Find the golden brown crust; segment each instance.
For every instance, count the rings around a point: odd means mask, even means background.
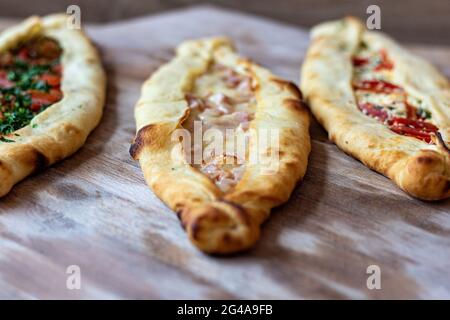
[[[232,202],[224,200],[217,200],[196,208],[192,209],[188,207],[181,211],[180,219],[190,238],[193,243],[204,251],[219,254],[241,251],[252,246],[259,237],[260,231],[259,225],[255,223],[244,208]]]
[[[420,150],[418,153],[408,159],[406,166],[400,173],[396,181],[405,191],[413,195],[420,195],[420,197],[427,200],[442,199],[446,198],[450,196],[450,180],[447,175],[448,163],[443,154],[432,150]]]
[[[21,128],[9,137],[14,143],[0,142],[0,196],[7,194],[14,184],[34,172],[50,165],[72,154],[83,145],[88,135],[98,123],[101,118],[105,95],[106,78],[96,50],[81,30],[68,29],[66,25],[66,16],[62,14],[48,16],[43,18],[31,17],[22,23],[3,32],[0,36],[0,50],[7,50],[21,41],[41,34],[55,38],[63,49],[61,60],[63,68],[63,77],[61,87],[64,96],[62,100],[54,104],[35,117],[28,126]]]
[[[224,254],[237,252],[250,248],[259,237],[261,224],[268,216],[271,208],[287,201],[298,180],[305,174],[310,147],[309,134],[309,114],[300,99],[301,94],[295,85],[275,77],[268,71],[246,59],[240,58],[234,51],[232,43],[227,38],[214,38],[202,40],[184,42],[177,50],[177,56],[168,64],[162,67],[143,85],[141,97],[136,106],[135,113],[138,132],[129,152],[135,159],[139,159],[147,183],[158,196],[171,208],[176,212],[191,241],[199,248],[207,253]],[[261,164],[247,164],[242,179],[229,192],[223,192],[206,176],[185,161],[180,141],[171,138],[172,133],[181,127],[190,112],[184,95],[190,91],[196,78],[206,71],[212,60],[250,76],[255,81],[255,92],[257,103],[255,119],[250,122],[250,129],[275,128],[280,129],[279,168],[276,174],[261,174],[263,168]],[[249,153],[266,159],[270,150],[259,150],[255,142],[258,130],[253,130],[250,138]]]
[[[351,84],[353,72],[351,58],[362,39],[378,49],[386,48],[395,64],[394,80],[408,92],[413,92],[429,104],[440,131],[446,144],[450,146],[450,86],[447,80],[427,62],[411,54],[383,34],[367,31],[357,18],[348,17],[343,20],[325,23],[314,28],[312,32],[312,42],[302,69],[301,89],[314,115],[329,133],[329,137],[345,152],[358,159],[370,168],[379,172],[395,181],[400,187],[411,195],[426,200],[437,200],[450,197],[450,156],[442,144],[431,145],[414,138],[396,134],[383,124],[365,115],[358,109]]]

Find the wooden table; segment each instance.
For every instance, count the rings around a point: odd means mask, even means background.
[[[199,7],[125,22],[87,28],[101,50],[109,78],[108,100],[102,122],[89,138],[85,146],[72,157],[22,182],[8,195],[0,200],[0,298],[9,298],[329,298],[450,298],[450,201],[427,203],[413,199],[402,192],[390,181],[340,151],[328,141],[325,131],[314,122],[311,129],[313,144],[308,170],[303,183],[296,189],[288,203],[275,210],[266,224],[258,245],[248,253],[226,258],[211,257],[203,254],[190,244],[175,215],[161,203],[146,185],[137,162],[129,158],[128,149],[134,134],[133,106],[138,97],[141,83],[160,65],[172,58],[174,47],[182,40],[193,37],[227,34],[235,39],[241,52],[268,67],[281,76],[298,82],[299,69],[307,47],[307,31],[254,17],[209,8]],[[450,48],[414,47],[414,51],[427,57],[446,73],[450,74]],[[368,265],[378,265],[381,271],[381,290],[369,290],[366,285]],[[72,264],[81,268],[81,290],[66,289],[67,269]]]

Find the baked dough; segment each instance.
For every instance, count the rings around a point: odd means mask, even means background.
[[[207,253],[222,254],[233,253],[251,247],[259,237],[261,224],[269,215],[271,208],[287,201],[296,184],[305,174],[310,148],[309,129],[309,115],[301,100],[301,94],[296,85],[276,77],[267,70],[236,54],[230,39],[218,37],[184,42],[178,47],[176,57],[153,74],[143,85],[140,98],[135,107],[137,134],[130,150],[131,156],[140,162],[147,184],[168,206],[176,212],[191,241],[199,248]],[[209,162],[217,171],[211,173],[204,164],[194,165],[186,159],[186,149],[180,139],[173,139],[173,133],[178,129],[187,128],[194,113],[208,126],[223,126],[223,120],[235,116],[243,118],[239,124],[232,125],[237,135],[243,132],[250,132],[246,151],[248,155],[243,168],[233,167],[229,170],[218,169],[213,162]],[[271,173],[265,171],[270,147],[264,148],[257,145],[261,134],[259,129],[279,129],[279,141],[277,169]],[[235,89],[248,93],[249,79],[253,97],[245,97],[233,106],[228,101],[236,101],[236,97],[231,98],[226,95],[240,94]],[[195,110],[199,102],[209,104],[200,115]],[[226,178],[235,176],[235,169],[241,173],[239,179]],[[261,161],[249,161],[251,156],[260,157]],[[211,104],[226,109],[220,113]],[[229,74],[224,83],[220,83],[220,79],[224,79],[224,74]],[[216,113],[225,115],[216,117]],[[208,113],[214,114],[209,118]]]
[[[21,128],[0,141],[0,196],[6,195],[16,183],[32,173],[71,155],[83,145],[88,135],[97,125],[101,118],[105,95],[106,79],[96,50],[81,30],[67,28],[66,22],[67,16],[63,14],[57,14],[44,17],[32,17],[19,24],[4,31],[0,36],[0,51],[9,50],[24,41],[40,36],[50,37],[57,40],[62,49],[61,62],[63,69],[61,88],[64,97],[34,117],[29,125]]]
[[[329,133],[329,138],[348,154],[358,159],[370,168],[392,179],[405,191],[415,197],[426,200],[438,200],[450,197],[450,153],[448,148],[450,144],[450,86],[448,80],[429,63],[410,53],[384,34],[366,30],[362,22],[352,16],[341,20],[323,23],[313,28],[311,44],[302,68],[301,79],[301,88],[307,102],[316,118]],[[368,62],[354,57],[362,45],[389,57],[389,62],[378,68],[386,70],[376,73],[380,80],[387,74],[394,85],[394,93],[402,92],[408,100],[412,97],[423,104],[421,111],[432,117],[429,121],[414,115],[420,122],[410,122],[417,126],[425,126],[438,129],[435,133],[423,132],[424,140],[397,133],[396,118],[387,121],[388,114],[384,111],[383,102],[374,103],[376,109],[363,111],[372,115],[361,113],[360,92],[354,89],[355,73],[360,78],[371,74],[358,74],[355,66]],[[414,126],[403,125],[404,132],[415,131]],[[403,118],[400,122],[408,122]],[[401,112],[401,108],[394,112]]]

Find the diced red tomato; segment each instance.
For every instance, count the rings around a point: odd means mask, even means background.
[[[415,120],[395,117],[390,120],[390,129],[395,132],[399,134],[405,135],[417,138],[426,142],[429,143],[431,142],[431,136],[437,132],[438,128],[432,124],[421,120]]]
[[[7,76],[7,72],[3,70],[0,70],[0,87],[5,88],[13,87],[14,83],[9,80],[8,80]]]
[[[399,134],[417,138],[426,142],[429,143],[431,142],[431,132],[427,132],[421,131],[417,129],[406,126],[401,125],[399,126],[391,126],[390,129],[396,133]]]
[[[369,60],[367,58],[357,57],[353,57],[352,60],[353,66],[358,66],[356,67],[362,66],[368,64]]]
[[[27,53],[29,53],[27,48],[22,48],[17,55],[21,60],[25,60],[25,61],[29,58],[29,54]]]
[[[375,71],[379,71],[384,69],[389,70],[393,69],[393,62],[388,58],[387,53],[385,49],[381,49],[383,50],[380,50],[380,62],[374,69]]]
[[[401,125],[410,127],[412,128],[421,130],[429,132],[437,132],[438,128],[434,125],[432,123],[426,122],[422,120],[414,120],[403,118],[398,117],[394,117],[389,121],[393,124],[391,125],[396,125],[401,126]]]
[[[44,74],[40,76],[40,79],[44,81],[49,85],[53,87],[59,86],[60,84],[60,76],[56,75],[48,74]]]
[[[30,108],[33,111],[38,111],[40,110],[42,106],[47,105],[54,103],[58,101],[62,98],[62,94],[59,90],[53,89],[52,89],[47,93],[42,91],[34,90],[29,90],[28,92],[31,96],[32,102]]]
[[[402,92],[403,90],[402,88],[398,86],[388,82],[381,80],[365,80],[361,82],[354,85],[355,90],[356,89],[369,91],[377,93],[391,93],[395,91]]]
[[[388,114],[385,110],[378,108],[372,104],[368,103],[363,103],[358,105],[359,109],[368,115],[376,118],[380,120],[380,121],[384,121],[388,118]]]
[[[57,74],[60,75],[61,75],[62,71],[62,67],[61,64],[56,64],[52,66],[52,71]]]

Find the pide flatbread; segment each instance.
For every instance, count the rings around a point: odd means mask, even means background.
[[[178,47],[176,57],[158,70],[144,83],[140,98],[135,107],[137,134],[130,150],[132,157],[140,162],[146,181],[153,191],[171,208],[176,212],[191,241],[199,248],[207,253],[223,254],[237,252],[251,247],[259,237],[261,224],[269,215],[271,208],[287,201],[296,184],[305,174],[310,149],[309,126],[309,115],[302,102],[300,92],[294,84],[277,78],[267,70],[236,54],[231,41],[226,38],[211,38],[184,42]],[[219,140],[210,140],[222,135],[225,142],[222,150],[216,150]],[[265,134],[269,143],[263,143]]]
[[[105,97],[105,75],[96,50],[81,30],[67,28],[66,15],[61,14],[42,17],[31,17],[20,24],[2,32],[0,36],[0,197],[9,192],[13,185],[32,173],[72,154],[83,145],[88,135],[100,121]]]
[[[438,200],[450,197],[450,86],[448,80],[435,69],[431,64],[412,54],[382,33],[367,30],[360,21],[351,16],[338,21],[327,22],[319,25],[312,30],[312,41],[302,68],[301,80],[301,88],[314,115],[329,133],[329,138],[344,151],[361,161],[370,168],[392,179],[405,191],[415,197],[426,200]]]

